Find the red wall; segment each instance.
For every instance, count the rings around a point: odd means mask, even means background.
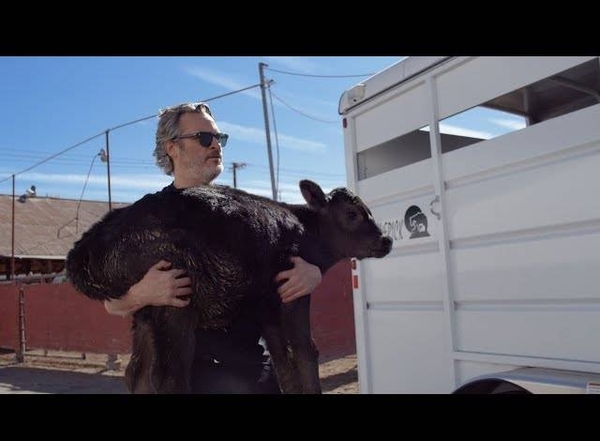
[[[350,260],[345,260],[335,265],[324,275],[321,283],[311,297],[311,322],[313,337],[320,353],[319,361],[325,361],[356,353],[353,302],[353,294],[351,282],[351,271]]]
[[[79,352],[123,354],[129,351],[131,346],[130,319],[108,314],[104,308],[103,302],[92,300],[79,293],[68,283],[62,284],[46,284],[30,285],[25,287],[26,300],[25,304],[26,336],[26,348],[38,348]]]
[[[125,354],[129,352],[131,343],[130,319],[111,315],[106,312],[102,302],[90,299],[79,293],[69,283],[23,285],[25,297],[25,336],[27,349],[42,349],[105,354]],[[323,277],[322,283],[312,295],[311,302],[311,324],[314,338],[320,353],[320,362],[355,353],[355,341],[350,262],[344,260],[330,269]],[[18,333],[18,286],[2,285],[0,289],[0,347],[17,350],[19,346]]]
[[[11,285],[0,285],[0,348],[8,348],[16,350],[19,348],[19,318],[18,313],[19,309],[18,304],[19,291],[17,286]]]

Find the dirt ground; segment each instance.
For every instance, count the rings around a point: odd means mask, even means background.
[[[26,351],[23,362],[17,362],[15,353],[11,351],[0,351],[0,394],[127,394],[123,380],[124,371],[128,361],[128,356],[109,357],[105,354],[87,354],[46,351]],[[328,394],[359,394],[356,354],[321,363],[319,367],[323,393]]]

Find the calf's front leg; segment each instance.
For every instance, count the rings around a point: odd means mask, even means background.
[[[263,334],[272,362],[280,388],[281,392],[285,394],[298,394],[302,393],[302,388],[297,370],[289,352],[287,342],[281,324],[280,317],[277,317],[276,321],[266,323],[263,327]]]
[[[310,322],[310,295],[306,295],[286,305],[287,307],[282,311],[284,332],[286,336],[293,355],[293,362],[295,366],[296,374],[299,380],[301,387],[301,393],[308,394],[321,394],[322,392],[319,375],[318,352],[317,348],[312,337]]]

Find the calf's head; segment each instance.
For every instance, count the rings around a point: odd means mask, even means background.
[[[319,229],[321,237],[325,239],[332,253],[336,259],[351,258],[363,259],[372,257],[381,258],[387,255],[391,250],[393,241],[391,237],[383,235],[381,230],[377,225],[370,210],[359,197],[345,188],[336,188],[326,195],[319,185],[309,180],[301,180],[300,185],[300,190],[309,207],[319,214]]]

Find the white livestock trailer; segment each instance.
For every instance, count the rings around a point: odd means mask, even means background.
[[[461,56],[457,57],[407,57],[342,93],[338,112],[342,115],[348,185],[369,205],[380,224],[394,239],[393,251],[386,258],[353,262],[354,301],[360,393],[600,393],[600,59],[595,56]]]

